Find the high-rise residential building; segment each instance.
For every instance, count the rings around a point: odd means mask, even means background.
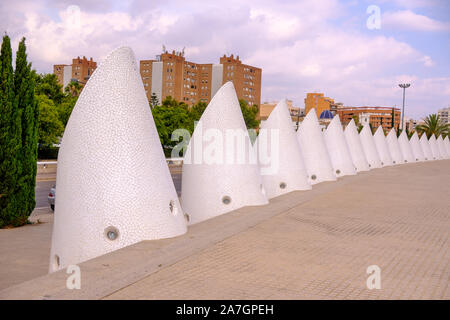
[[[401,112],[399,108],[385,107],[371,107],[366,106],[362,107],[341,107],[336,110],[336,114],[338,114],[343,125],[347,125],[355,116],[362,125],[370,123],[374,129],[381,125],[385,131],[389,130],[393,127],[398,128],[401,122]],[[393,116],[394,118],[394,124],[393,121]]]
[[[58,64],[53,66],[54,72],[58,79],[59,83],[63,86],[63,90],[71,81],[79,82],[83,87],[96,68],[98,64],[94,61],[93,61],[92,57],[88,60],[84,55],[83,58],[78,57],[73,59],[71,65]]]
[[[157,56],[155,60],[140,60],[140,72],[148,99],[150,100],[152,95],[155,95],[159,103],[169,96],[188,105],[192,105],[198,102],[203,102],[208,103],[220,87],[227,81],[233,81],[237,94],[238,98],[246,100],[251,105],[255,104],[259,106],[261,93],[261,69],[256,67],[243,64],[239,58],[232,55],[220,57],[220,64],[202,64],[191,62],[186,60],[183,52],[172,51],[172,54],[165,50],[162,54]]]
[[[450,123],[450,107],[446,107],[448,108],[443,108],[438,110],[438,115],[442,123],[446,124]]]
[[[323,93],[307,93],[307,95],[305,99],[304,98],[305,106],[305,112],[307,115],[309,111],[313,108],[315,108],[317,115],[318,118],[320,118],[320,115],[326,110],[334,111],[337,107],[338,103],[337,105],[332,98],[325,97]]]

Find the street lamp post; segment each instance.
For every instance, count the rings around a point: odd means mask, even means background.
[[[410,87],[410,85],[409,83],[405,83],[403,84],[399,84],[399,88],[400,86],[403,90],[403,99],[402,116],[402,132],[404,128],[404,115],[405,99],[405,92],[406,88]]]

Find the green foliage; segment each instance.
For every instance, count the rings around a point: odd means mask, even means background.
[[[19,200],[16,193],[18,181],[21,173],[20,153],[21,151],[21,113],[16,104],[14,94],[14,74],[12,64],[12,53],[10,39],[6,34],[2,41],[0,57],[0,228],[9,225],[16,225],[21,223],[16,219],[19,211]]]
[[[34,97],[35,83],[35,74],[31,69],[31,64],[27,62],[27,57],[24,37],[19,44],[18,50],[16,54],[16,66],[14,74],[15,92],[15,102],[17,107],[21,113],[21,150],[19,156],[21,171],[17,184],[17,189],[16,193],[18,200],[18,208],[14,224],[21,224],[25,223],[35,207],[35,186],[37,166],[36,164],[37,158],[37,137],[38,115],[38,107]]]
[[[38,143],[46,146],[59,143],[58,138],[61,137],[64,130],[63,124],[59,118],[57,108],[54,102],[44,94],[41,94],[36,96],[37,101],[39,106],[39,115],[38,138]]]
[[[249,106],[247,102],[243,99],[239,99],[239,101],[244,120],[247,127],[247,129],[255,129],[259,127],[260,120],[257,120],[258,107],[257,105]]]
[[[356,115],[355,115],[351,117],[353,118],[353,119],[357,128],[358,133],[360,133],[362,131],[363,127],[363,125],[361,125],[359,121],[359,117]]]
[[[67,95],[73,97],[78,97],[81,92],[82,88],[82,86],[76,81],[71,81],[66,87],[64,90],[66,94]]]
[[[183,103],[178,103],[176,100],[169,96],[163,101],[162,106],[156,106],[152,108],[152,112],[164,152],[166,156],[170,156],[173,148],[180,141],[172,141],[171,138],[173,132],[177,129],[187,129],[191,135],[192,133],[194,124],[191,118],[189,109],[187,105]]]
[[[445,124],[440,121],[440,119],[439,115],[435,114],[431,114],[424,119],[424,124],[423,124],[416,126],[416,131],[420,134],[426,134],[428,140],[431,136],[433,134],[437,137],[442,134],[443,135],[448,135],[450,132],[450,124]]]
[[[77,97],[68,96],[63,99],[61,103],[56,105],[56,112],[57,110],[59,120],[60,120],[64,127],[66,126],[72,111],[77,101]]]
[[[62,87],[59,83],[56,74],[39,74],[36,78],[36,95],[42,95],[42,94],[46,96],[56,104],[60,104],[65,96],[62,91]]]

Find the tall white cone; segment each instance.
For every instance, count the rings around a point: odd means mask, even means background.
[[[374,139],[371,132],[370,126],[367,125],[363,127],[363,128],[359,135],[360,137],[362,146],[370,167],[371,169],[376,168],[380,168],[382,167],[381,160],[375,145]]]
[[[410,142],[414,157],[416,161],[425,161],[425,156],[421,146],[420,143],[417,133],[418,132],[414,132],[413,136],[411,137]]]
[[[262,183],[259,166],[257,162],[255,151],[251,144],[247,129],[241,111],[237,96],[232,82],[226,82],[217,92],[205,110],[195,129],[186,151],[183,164],[182,179],[182,192],[181,199],[183,210],[189,218],[189,224],[194,224],[237,209],[245,206],[262,205],[268,203]]]
[[[434,159],[436,160],[440,160],[441,158],[441,157],[437,143],[437,140],[434,134],[433,133],[429,139],[429,143],[432,153]]]
[[[395,128],[392,128],[386,137],[387,146],[388,146],[391,156],[393,160],[393,164],[401,164],[405,163],[405,160],[402,153],[396,133]]]
[[[261,126],[257,143],[261,154],[267,155],[268,162],[264,164],[260,164],[264,188],[269,199],[295,190],[311,190],[311,185],[308,181],[308,176],[296,135],[286,101],[284,99],[279,102],[271,113],[269,117]],[[267,142],[262,143],[261,139],[267,139]],[[268,169],[273,167],[273,170]]]
[[[425,157],[425,160],[435,160],[435,159],[431,150],[431,148],[429,142],[425,133],[424,132],[419,140],[421,147]]]
[[[437,140],[437,143],[440,154],[442,159],[448,159],[448,156],[447,151],[444,144],[444,139],[443,141],[442,135],[440,135]]]
[[[393,161],[388,147],[387,144],[385,135],[383,130],[381,126],[379,126],[374,135],[374,140],[377,151],[380,157],[381,162],[383,166],[389,166],[393,165]]]
[[[362,146],[361,141],[353,118],[348,124],[344,130],[344,134],[350,153],[352,160],[356,168],[357,172],[367,171],[370,170],[369,165]]]
[[[356,170],[355,166],[352,161],[349,149],[344,134],[340,120],[337,114],[329,124],[324,134],[325,141],[334,171],[337,177],[348,175],[356,175]]]
[[[314,184],[325,181],[335,181],[336,179],[328,152],[325,143],[323,135],[320,128],[315,109],[313,108],[306,116],[297,132],[297,138],[299,142],[309,177],[309,183]]]
[[[111,52],[93,74],[81,93],[67,124],[58,157],[57,179],[56,188],[57,192],[50,259],[50,273],[141,241],[178,236],[186,232],[186,222],[165,159],[153,118],[148,103],[133,51],[125,46]]]
[[[400,147],[403,157],[407,163],[411,163],[416,162],[412,150],[411,145],[404,129],[398,138],[398,139]]]

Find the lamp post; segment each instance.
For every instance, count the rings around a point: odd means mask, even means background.
[[[402,116],[402,120],[400,121],[402,121],[401,125],[402,123],[402,132],[404,128],[404,115],[405,99],[405,92],[406,88],[409,88],[410,86],[410,84],[409,83],[405,83],[403,84],[399,84],[399,88],[400,86],[403,90],[403,99]]]

